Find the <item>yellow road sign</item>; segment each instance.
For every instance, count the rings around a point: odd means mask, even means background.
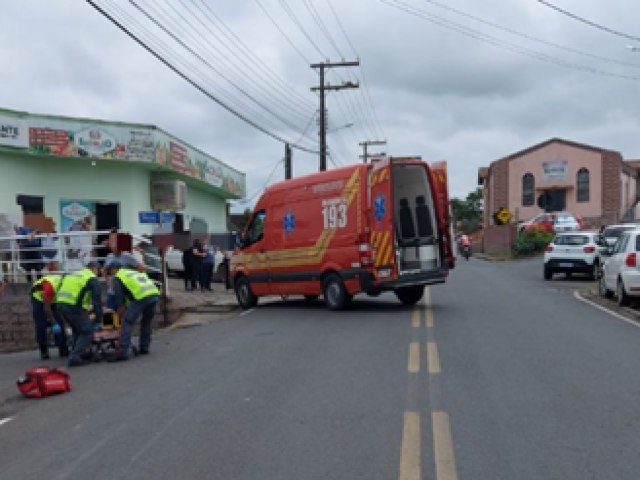
[[[508,209],[504,208],[500,208],[496,214],[496,218],[503,224],[507,224],[511,221],[512,216]]]

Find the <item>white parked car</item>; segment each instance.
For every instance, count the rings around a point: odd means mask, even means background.
[[[182,276],[184,271],[182,259],[183,254],[182,250],[176,249],[171,245],[167,250],[165,257],[167,268],[167,273],[170,275]],[[214,258],[213,280],[218,281],[224,281],[226,274],[226,267],[223,263],[224,259],[224,254],[221,252],[217,252]]]
[[[575,273],[587,274],[594,281],[599,273],[601,253],[605,247],[603,242],[597,232],[580,231],[574,232],[558,233],[545,249],[544,256],[544,280],[551,280],[554,273],[565,273],[568,277]]]
[[[599,290],[601,295],[607,298],[611,298],[615,295],[620,306],[629,305],[631,298],[640,298],[640,229],[636,229],[623,232],[614,246],[610,250],[610,256],[604,260]]]
[[[174,275],[181,274],[184,269],[182,261],[182,251],[173,247],[174,246],[169,246],[165,254],[165,259],[167,266],[167,273],[170,275]]]

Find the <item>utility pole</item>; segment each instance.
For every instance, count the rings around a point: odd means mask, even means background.
[[[291,147],[289,143],[285,143],[285,154],[284,161],[285,175],[285,179],[287,180],[292,178],[292,151]]]
[[[386,145],[386,140],[384,141],[368,141],[360,142],[359,145],[363,147],[363,155],[359,155],[361,156],[359,157],[363,159],[363,163],[367,163],[369,157],[382,155],[380,153],[372,154],[368,154],[367,149],[369,145]]]
[[[343,82],[342,85],[325,85],[324,78],[325,69],[333,67],[338,67],[359,66],[359,60],[355,61],[331,62],[324,62],[312,64],[310,68],[319,69],[320,73],[320,87],[311,87],[311,91],[320,91],[320,162],[319,171],[325,171],[327,164],[326,132],[325,109],[325,91],[330,90],[339,90],[349,88],[359,88],[358,82]]]

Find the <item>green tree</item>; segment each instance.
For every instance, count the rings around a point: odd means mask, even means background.
[[[456,198],[452,198],[451,203],[453,217],[458,224],[460,230],[466,234],[470,234],[479,229],[482,222],[483,210],[483,196],[481,187],[474,191],[470,192],[464,200]]]

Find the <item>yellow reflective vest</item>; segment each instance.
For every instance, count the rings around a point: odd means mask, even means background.
[[[90,301],[90,292],[86,290],[87,283],[93,278],[97,277],[89,268],[84,269],[67,274],[63,278],[56,294],[55,302],[75,306],[82,306]]]
[[[55,293],[57,294],[62,280],[62,275],[45,275],[39,279],[34,282],[32,288],[32,297],[40,302],[44,302],[43,291],[41,285],[46,281],[50,283]]]
[[[151,279],[147,275],[146,273],[128,269],[121,268],[117,273],[116,276],[121,282],[124,287],[130,294],[134,301],[141,300],[148,297],[161,294],[159,290]]]

